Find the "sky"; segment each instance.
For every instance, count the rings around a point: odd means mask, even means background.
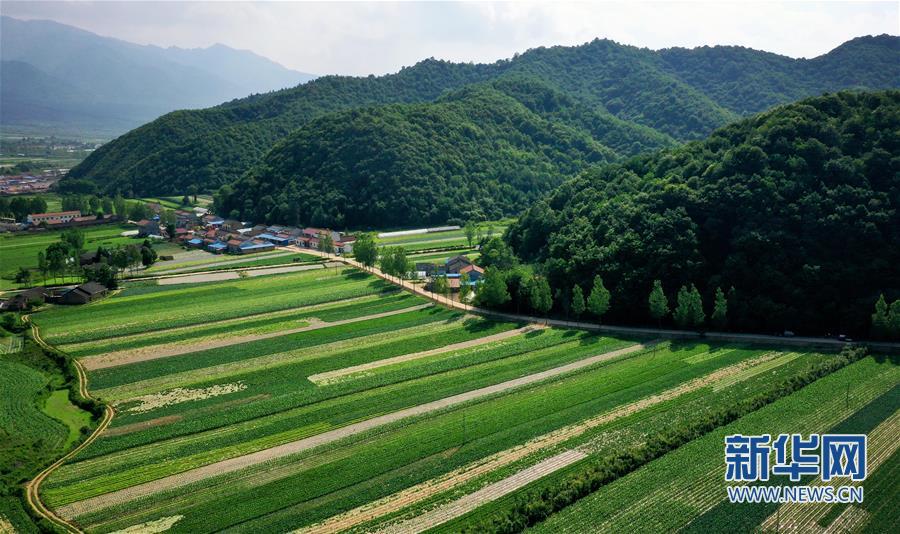
[[[20,2],[0,1],[1,14],[23,19],[49,19],[100,34],[142,44],[195,48],[220,43],[239,49],[248,49],[295,70],[317,74],[377,75],[395,71],[429,57],[460,62],[492,62],[538,46],[578,45],[596,38],[609,38],[618,42],[653,49],[710,45],[740,45],[795,57],[818,57],[851,38],[871,34],[900,34],[900,2],[727,2],[440,2],[152,2],[130,1],[66,2],[36,1]]]

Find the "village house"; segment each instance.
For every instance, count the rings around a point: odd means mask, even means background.
[[[423,263],[416,263],[415,267],[416,275],[421,278],[429,278],[426,288],[432,290],[435,277],[446,277],[450,291],[453,292],[459,292],[462,281],[462,276],[467,275],[469,279],[468,285],[473,287],[478,285],[483,278],[484,273],[484,269],[474,264],[465,256],[461,255],[447,259],[444,265]]]
[[[275,246],[272,243],[260,240],[248,240],[243,242],[239,245],[236,254],[250,254],[274,250]]]
[[[54,212],[34,214],[29,214],[26,219],[27,223],[33,225],[40,225],[41,223],[52,224],[68,223],[76,218],[81,217],[81,212],[76,210],[74,211]]]
[[[137,222],[138,230],[138,236],[143,238],[157,236],[162,236],[163,232],[159,223],[157,220],[149,220],[145,219]]]
[[[62,304],[74,304],[76,305],[85,304],[103,297],[109,292],[106,287],[96,282],[87,282],[76,287],[64,293],[56,299],[56,302]]]

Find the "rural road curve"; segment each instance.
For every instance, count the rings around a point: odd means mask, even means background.
[[[469,305],[427,291],[420,285],[388,275],[374,267],[367,267],[352,258],[327,254],[317,250],[301,248],[294,245],[282,249],[308,254],[342,262],[370,273],[409,291],[445,306],[495,318],[532,323],[541,323],[551,326],[591,330],[604,332],[672,337],[673,338],[697,338],[702,336],[699,332],[685,330],[605,325],[581,321],[571,321],[501,312]],[[723,341],[757,343],[776,343],[780,345],[790,345],[839,348],[848,344],[836,339],[828,338],[797,336],[791,337],[757,334],[749,334],[707,331],[703,335],[704,339]],[[866,340],[865,344],[871,349],[892,351],[900,351],[900,342],[883,342]]]
[[[331,443],[403,419],[431,412],[538,382],[588,367],[598,363],[645,349],[652,343],[635,345],[585,358],[562,366],[419,405],[393,412],[302,439],[255,452],[206,465],[180,473],[69,504],[58,508],[57,512],[64,517],[71,518],[92,511],[124,503],[152,494],[176,488],[201,480],[224,474]]]

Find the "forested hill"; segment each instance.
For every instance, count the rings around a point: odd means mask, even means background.
[[[533,49],[513,58],[486,65],[460,64],[429,59],[394,74],[378,77],[325,76],[295,88],[234,101],[206,110],[172,113],[143,126],[102,147],[72,171],[71,177],[91,179],[109,191],[118,190],[125,194],[177,194],[192,184],[209,191],[237,178],[258,161],[279,140],[311,120],[331,112],[374,105],[429,102],[464,85],[527,77],[548,84],[578,103],[579,108],[609,113],[618,119],[655,130],[659,137],[683,141],[701,138],[740,115],[756,112],[777,104],[839,88],[900,88],[900,37],[882,36],[858,38],[817,59],[798,60],[743,48],[723,47],[650,51],[599,39],[581,46]]]
[[[544,84],[525,78],[466,87],[428,104],[403,104],[359,109],[326,115],[297,130],[268,154],[263,163],[217,194],[217,210],[232,217],[250,220],[343,227],[412,225],[444,222],[453,217],[489,219],[516,213],[560,183],[563,176],[571,177],[587,166],[619,159],[620,152],[657,148],[672,143],[670,138],[603,113],[578,108],[578,103]]]
[[[649,323],[647,299],[654,280],[661,280],[673,306],[679,286],[696,284],[704,298],[708,315],[717,286],[728,294],[728,329],[752,331],[867,334],[874,303],[883,291],[889,302],[900,297],[900,136],[900,90],[875,93],[839,93],[805,100],[729,125],[704,140],[591,171],[567,183],[527,211],[509,231],[505,239],[522,259],[544,265],[552,286],[566,296],[575,283],[589,291],[594,275],[601,274],[613,297],[609,316],[619,322]]]

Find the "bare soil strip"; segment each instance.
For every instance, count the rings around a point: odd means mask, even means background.
[[[266,319],[276,319],[307,310],[310,312],[322,309],[329,309],[362,300],[368,301],[378,299],[379,295],[368,295],[336,300],[322,303],[289,308],[280,310],[206,322],[202,323],[148,331],[116,337],[117,341],[121,342],[140,339],[163,334],[172,334],[195,330],[199,327],[234,325],[238,329],[241,324],[251,320]],[[100,339],[73,343],[59,344],[58,348],[70,353],[74,350],[98,345],[108,340]],[[90,359],[100,355],[91,355],[77,358],[84,364]]]
[[[306,378],[317,385],[322,385],[334,382],[341,378],[365,371],[395,364],[423,358],[452,351],[460,350],[506,339],[544,328],[544,325],[531,325],[520,328],[479,338],[424,351],[378,360],[372,362],[312,375]]]
[[[756,358],[729,366],[660,393],[622,406],[582,422],[559,429],[512,448],[497,453],[425,482],[335,516],[321,523],[296,531],[303,534],[321,534],[342,531],[392,513],[469,482],[481,476],[519,461],[534,453],[560,444],[589,430],[699,389],[743,371],[748,368],[771,360],[777,353],[769,353]],[[491,498],[485,498],[479,504],[490,502]],[[483,498],[489,494],[481,494]]]
[[[410,417],[420,415],[528,385],[588,367],[601,362],[646,349],[650,344],[637,344],[625,348],[597,355],[555,368],[412,407],[362,421],[296,441],[206,465],[180,473],[69,504],[59,508],[57,512],[64,517],[71,518],[92,511],[131,501],[145,496],[183,486],[197,481],[232,472],[331,443],[338,440],[356,435],[378,427]]]
[[[104,433],[104,437],[110,437],[127,434],[138,431],[158,426],[162,426],[176,422],[182,419],[182,416],[178,415],[170,415],[136,423],[110,428]]]
[[[314,318],[306,319],[311,324],[302,327],[261,334],[255,334],[225,338],[212,339],[198,343],[188,343],[180,342],[164,345],[158,345],[110,353],[81,360],[86,370],[95,370],[169,357],[204,350],[219,348],[254,341],[279,337],[329,327],[376,319],[432,307],[431,302],[406,308],[326,323]]]
[[[587,457],[585,453],[575,450],[568,450],[544,460],[513,475],[484,487],[477,491],[402,523],[396,524],[378,532],[385,534],[401,534],[421,532],[439,525],[470,512],[485,503],[498,499],[515,491],[534,481]]]
[[[169,285],[191,283],[200,283],[236,279],[240,278],[239,272],[244,272],[249,276],[258,276],[321,269],[331,267],[342,266],[344,263],[332,262],[327,264],[290,265],[286,266],[257,269],[249,269],[242,271],[238,268],[229,271],[187,274],[179,276],[167,276],[163,273],[158,279],[158,285]]]

